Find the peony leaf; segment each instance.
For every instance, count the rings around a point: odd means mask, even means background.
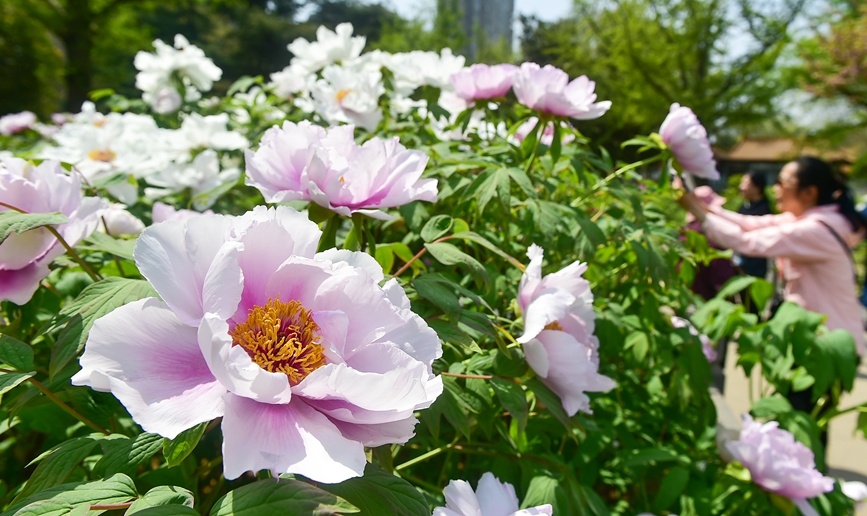
[[[137,241],[136,239],[118,239],[103,233],[96,232],[85,239],[86,245],[81,247],[88,250],[102,251],[130,261],[134,261],[133,255],[133,251]]]
[[[132,480],[126,475],[119,474],[107,479],[87,483],[81,482],[64,484],[46,489],[29,497],[21,502],[11,505],[1,516],[11,516],[23,508],[40,501],[49,500],[56,503],[65,503],[75,507],[82,504],[114,504],[127,502],[136,496],[136,489]]]
[[[263,480],[243,486],[228,493],[216,502],[209,516],[258,516],[268,514],[283,514],[297,516],[327,516],[341,514],[357,513],[358,509],[347,501],[331,493],[309,484],[295,480],[281,477],[277,480],[273,479]],[[147,516],[143,510],[142,515]]]
[[[159,486],[150,490],[143,496],[134,502],[125,512],[125,516],[137,513],[140,514],[146,510],[153,507],[166,506],[179,507],[184,506],[192,509],[194,502],[194,497],[191,492],[183,488],[175,486]]]
[[[421,237],[426,242],[431,242],[445,236],[452,228],[454,224],[454,220],[451,216],[445,215],[438,215],[431,218],[424,226],[421,231]]]
[[[491,379],[491,386],[503,406],[518,423],[518,432],[523,433],[528,421],[529,415],[528,406],[525,393],[521,387],[515,383],[495,377]]]
[[[684,468],[677,466],[673,466],[663,478],[653,504],[656,511],[660,512],[670,507],[680,496],[688,484],[690,476],[689,471]]]
[[[165,439],[163,443],[163,454],[169,467],[173,467],[179,465],[195,448],[203,435],[208,423],[202,423],[180,433],[176,438],[171,440]]]
[[[66,216],[58,212],[54,213],[22,213],[12,210],[0,211],[0,245],[13,233],[20,234],[38,228],[53,225],[66,224],[69,220]]]
[[[136,512],[134,513],[140,516],[199,516],[199,513],[189,507],[182,505],[170,504],[172,505],[162,505],[153,507],[149,507]],[[129,512],[124,514],[130,514]]]
[[[35,375],[35,372],[21,373],[14,372],[10,373],[6,373],[0,374],[0,395],[4,394],[22,383],[31,377]]]
[[[21,371],[26,371],[32,369],[34,356],[33,349],[25,343],[6,335],[0,335],[0,361],[10,365]]]
[[[413,486],[403,479],[388,473],[373,465],[367,464],[363,477],[350,479],[339,484],[327,485],[321,485],[322,489],[339,496],[356,506],[359,510],[359,516],[377,516],[381,515],[406,516],[430,516],[430,510],[426,500]]]
[[[477,260],[471,256],[465,253],[452,244],[442,242],[440,243],[426,243],[425,246],[433,257],[445,265],[462,265],[468,268],[476,281],[478,287],[484,286],[486,292],[490,286],[490,278],[484,266]]]
[[[108,476],[118,473],[124,473],[132,475],[139,466],[147,461],[162,449],[163,439],[159,434],[143,433],[132,439],[118,439],[104,442],[107,450],[103,456],[95,465],[93,469],[94,473],[100,476]]]

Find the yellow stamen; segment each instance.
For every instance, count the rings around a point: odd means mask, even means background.
[[[112,162],[116,157],[116,153],[110,150],[106,149],[94,149],[88,153],[87,157],[93,161]]]
[[[547,325],[546,325],[544,329],[547,330],[563,331],[564,330],[562,326],[556,321],[555,321],[551,323]]]
[[[353,91],[352,89],[341,89],[335,94],[335,98],[338,102],[342,102],[347,95]]]
[[[325,364],[324,348],[320,344],[319,328],[312,317],[312,312],[304,308],[299,301],[282,302],[278,298],[270,300],[263,306],[254,306],[249,312],[247,320],[230,331],[234,345],[240,345],[245,349],[255,363],[267,371],[283,373],[288,376],[292,385],[299,383],[312,372]]]

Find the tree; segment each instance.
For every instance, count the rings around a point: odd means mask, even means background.
[[[560,22],[545,23],[525,18],[522,48],[525,59],[560,66],[572,76],[587,75],[596,82],[599,98],[613,100],[613,109],[600,120],[578,126],[587,134],[604,142],[621,141],[634,135],[656,130],[668,111],[669,105],[676,102],[692,108],[718,142],[730,141],[733,129],[760,123],[775,115],[773,101],[783,88],[776,66],[782,51],[789,42],[788,27],[803,8],[804,0],[786,0],[772,3],[749,0],[739,0],[737,18],[730,17],[730,3],[719,0],[614,0],[600,3],[590,0],[576,0],[573,16]],[[731,36],[735,27],[742,27],[749,42],[741,52],[731,47]]]

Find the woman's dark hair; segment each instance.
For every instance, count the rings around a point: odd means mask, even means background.
[[[751,171],[746,174],[750,179],[751,183],[756,186],[760,193],[763,199],[766,198],[765,190],[767,186],[767,177],[764,173],[756,171]]]
[[[818,189],[817,205],[824,205],[837,204],[842,215],[848,219],[854,232],[867,227],[867,221],[857,211],[851,193],[840,176],[834,172],[826,162],[818,158],[802,156],[794,161],[799,166],[796,175],[798,182],[798,191],[814,185]]]

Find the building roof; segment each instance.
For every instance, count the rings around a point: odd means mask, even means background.
[[[809,146],[802,140],[794,138],[762,138],[744,137],[736,145],[729,149],[714,148],[714,158],[719,161],[759,162],[785,162],[802,155],[818,156],[829,161],[852,163],[857,159],[859,154],[854,147],[839,147],[831,149],[822,149]]]

